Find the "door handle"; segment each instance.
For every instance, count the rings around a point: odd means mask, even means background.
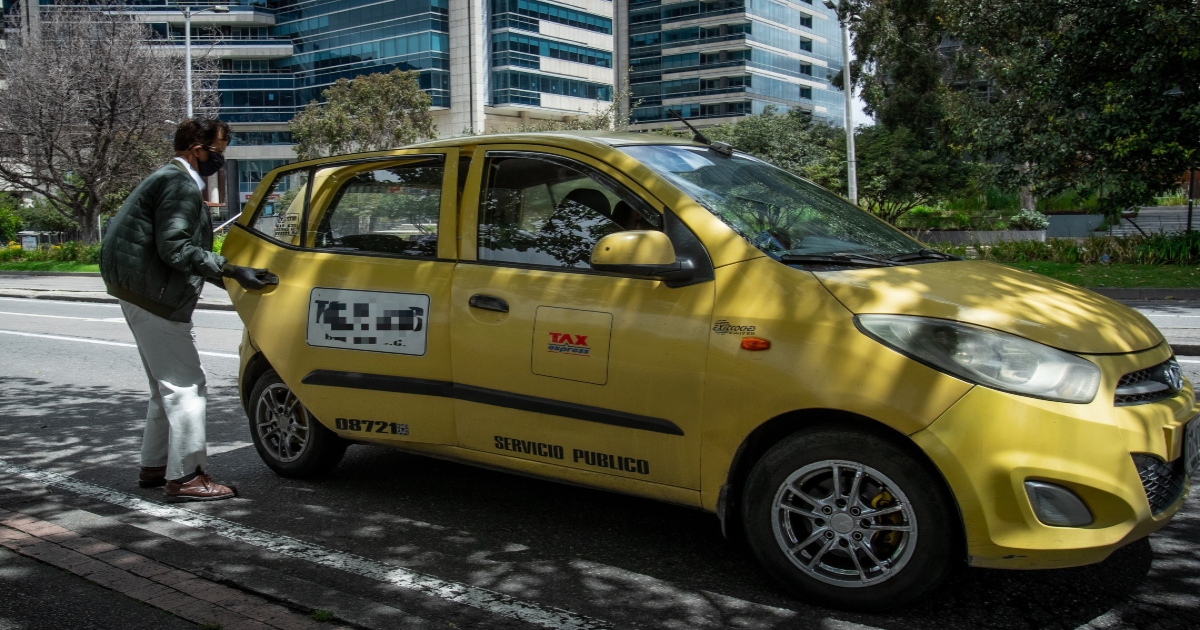
[[[509,312],[509,307],[506,301],[498,297],[482,294],[476,294],[471,296],[468,303],[470,307],[505,313]]]

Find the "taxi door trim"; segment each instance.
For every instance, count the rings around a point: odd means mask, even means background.
[[[303,377],[302,384],[452,398],[464,401],[629,428],[673,435],[683,436],[684,432],[679,426],[669,420],[608,409],[452,382],[386,375],[317,369]]]

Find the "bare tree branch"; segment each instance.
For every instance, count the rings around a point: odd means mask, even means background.
[[[96,240],[96,220],[106,200],[129,189],[171,155],[172,120],[181,120],[185,112],[185,70],[181,47],[153,40],[149,26],[119,12],[57,7],[43,15],[39,37],[12,36],[0,61],[0,76],[6,77],[6,89],[0,89],[0,180],[44,196],[51,207],[78,226],[79,237],[88,242]],[[198,111],[213,112],[217,104],[215,63],[202,53],[194,61],[194,74],[200,87],[196,94]]]

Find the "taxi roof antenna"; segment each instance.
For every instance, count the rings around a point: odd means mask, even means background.
[[[686,126],[693,132],[693,141],[707,145],[715,151],[724,155],[732,155],[733,149],[731,145],[721,142],[715,142],[710,140],[684,119],[678,111],[674,110],[666,110]]]

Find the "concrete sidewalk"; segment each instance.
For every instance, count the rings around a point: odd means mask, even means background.
[[[319,623],[299,612],[186,571],[169,566],[147,557],[5,507],[0,504],[0,546],[24,556],[58,568],[128,597],[130,602],[112,602],[137,614],[140,602],[195,623],[228,630],[339,630],[327,624]]]
[[[108,303],[117,303],[117,299],[106,293],[103,281],[98,274],[72,274],[53,275],[45,273],[21,273],[0,271],[0,297],[10,297]],[[234,311],[231,301],[226,292],[214,286],[209,285],[204,288],[197,309]]]

